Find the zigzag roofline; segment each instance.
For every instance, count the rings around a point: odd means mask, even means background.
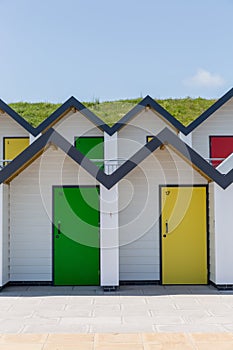
[[[207,177],[215,182],[224,189],[230,185],[233,181],[233,168],[229,173],[225,175],[221,173],[213,167],[196,152],[182,141],[182,140],[167,128],[165,128],[149,142],[145,145],[128,160],[110,175],[106,174],[72,145],[62,136],[52,128],[51,128],[35,141],[0,172],[0,183],[9,182],[31,162],[42,153],[46,146],[51,143],[56,145],[81,166],[98,181],[107,188],[110,189],[128,174],[160,146],[164,144],[170,146],[189,163],[193,164],[197,168]]]
[[[35,136],[37,135],[35,128],[31,125],[22,117],[16,112],[8,105],[2,100],[0,98],[0,110],[1,110],[6,113],[14,120],[31,134]]]
[[[105,123],[91,111],[80,102],[76,98],[72,96],[66,101],[54,112],[40,124],[35,128],[32,126],[23,118],[3,101],[0,99],[0,109],[7,113],[10,116],[19,124],[34,136],[46,131],[65,115],[68,111],[74,108],[81,112],[85,117],[101,130],[111,136],[116,132],[120,130],[125,126],[146,107],[148,106],[158,113],[169,123],[176,129],[186,135],[190,133],[207,119],[230,99],[233,97],[233,88],[232,88],[208,109],[190,124],[186,127],[181,123],[159,104],[148,95],[134,107],[130,111],[111,127]]]

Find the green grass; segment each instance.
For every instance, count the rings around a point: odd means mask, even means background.
[[[155,100],[160,104],[169,112],[183,124],[187,125],[195,119],[215,102],[217,100],[208,100],[201,97],[194,99],[188,97],[181,99],[171,99]],[[95,102],[83,102],[84,105],[91,110],[107,124],[112,125],[120,119],[138,103],[141,101],[141,98],[102,102],[97,101]],[[33,126],[37,126],[60,106],[62,104],[44,103],[36,103],[18,102],[16,103],[11,103],[10,106]]]

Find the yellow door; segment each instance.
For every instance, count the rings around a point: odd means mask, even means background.
[[[18,155],[26,148],[29,146],[29,138],[18,137],[12,138],[14,137],[10,137],[8,138],[4,138],[4,160],[12,160]],[[7,161],[6,164],[7,166]]]
[[[161,236],[162,246],[162,284],[207,284],[207,221],[206,187],[161,187]]]

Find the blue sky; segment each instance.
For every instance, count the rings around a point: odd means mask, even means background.
[[[26,0],[0,0],[1,19],[0,24],[1,47],[0,52],[0,97],[7,102],[22,101],[40,101],[63,102],[72,95],[81,101],[104,100],[111,100],[144,96],[148,94],[156,98],[195,96],[212,97],[219,97],[233,86],[233,27],[232,23],[233,13],[233,0],[197,0],[193,1],[181,0],[143,0],[119,0],[115,1],[103,0],[42,0],[38,1]]]

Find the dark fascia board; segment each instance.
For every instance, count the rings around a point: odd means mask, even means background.
[[[218,184],[220,187],[225,188],[233,182],[233,171],[228,173],[226,176],[222,174],[212,166],[196,152],[185,143],[177,136],[171,131],[167,128],[164,128],[160,133],[144,146],[134,155],[128,160],[111,175],[110,182],[111,185],[110,188],[120,181],[124,177],[144,160],[148,156],[156,150],[160,146],[165,144],[172,147],[177,153],[185,158],[188,162],[192,164],[197,168],[204,174]]]
[[[146,107],[148,106],[155,110],[158,113],[169,123],[176,129],[186,135],[187,135],[202,123],[230,99],[233,97],[233,88],[232,88],[208,109],[189,125],[186,127],[175,118],[158,103],[148,95],[131,110],[121,119],[111,127],[106,124],[98,117],[74,97],[72,96],[53,113],[38,126],[35,128],[31,125],[8,105],[0,99],[0,109],[7,113],[10,116],[20,125],[24,128],[31,134],[35,136],[46,130],[58,120],[65,113],[71,108],[75,108],[79,111],[101,130],[111,136],[125,126],[138,114]]]
[[[22,117],[9,106],[2,100],[0,98],[0,109],[3,111],[7,114],[20,125],[31,134],[35,136],[37,135],[37,133],[34,127],[31,125]]]
[[[68,155],[77,163],[80,165],[98,181],[104,185],[107,183],[107,175],[72,145],[62,136],[52,128],[51,128],[43,134],[29,146],[19,155],[10,163],[0,171],[0,184],[6,181],[10,178],[28,163],[32,159],[39,153],[49,144],[54,144],[62,150]]]
[[[233,97],[233,88],[230,89],[230,90],[219,99],[209,108],[204,112],[196,119],[190,124],[187,126],[185,132],[183,132],[186,136],[201,124],[207,119],[216,111],[222,106],[229,100]]]
[[[158,113],[168,122],[176,129],[181,132],[184,133],[186,132],[186,127],[175,118],[166,110],[164,108],[148,95],[141,101],[131,110],[121,119],[115,124],[111,127],[110,134],[111,135],[118,131],[130,122],[131,118],[132,119],[138,114],[146,107],[148,106],[155,110]]]
[[[42,132],[47,129],[57,121],[55,120],[59,120],[61,116],[69,110],[69,109],[74,108],[78,111],[80,112],[96,126],[101,130],[110,134],[110,129],[112,129],[86,107],[74,97],[72,96],[64,103],[53,113],[39,125],[36,129],[36,133],[38,134]]]
[[[221,173],[213,167],[196,152],[182,141],[180,138],[167,128],[165,128],[149,142],[145,145],[128,160],[110,175],[106,174],[72,145],[62,136],[57,132],[51,128],[35,141],[0,172],[0,183],[3,183],[19,172],[23,167],[50,143],[54,144],[60,148],[76,162],[81,166],[98,181],[108,189],[110,189],[142,162],[145,159],[159,147],[164,144],[172,147],[179,155],[183,156],[186,160],[197,168],[204,174],[215,182],[224,189],[228,187],[233,181],[233,168],[229,173],[225,175]]]

